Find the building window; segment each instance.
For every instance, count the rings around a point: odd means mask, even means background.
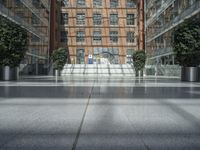
[[[61,39],[59,40],[62,42],[67,42],[68,40],[68,32],[66,31],[61,31],[60,34]]]
[[[34,48],[30,51],[33,51],[31,53],[33,54],[31,58],[31,64],[35,64],[37,61],[37,57],[39,53],[39,50]]]
[[[126,0],[126,5],[128,8],[132,8],[136,7],[136,0]]]
[[[126,63],[128,64],[132,64],[133,62],[132,56],[133,56],[134,49],[127,49],[126,52]]]
[[[31,42],[40,42],[40,38],[33,34],[31,34]]]
[[[84,42],[85,40],[85,32],[83,31],[77,31],[76,40],[76,42]]]
[[[117,25],[118,23],[118,14],[110,14],[110,25]]]
[[[93,34],[93,41],[97,42],[101,42],[102,38],[101,35],[101,31],[94,31]]]
[[[118,7],[118,0],[110,0],[110,8],[114,8]]]
[[[134,32],[127,32],[127,42],[130,43],[134,43]]]
[[[93,24],[96,25],[101,25],[101,22],[102,18],[101,14],[97,13],[95,14],[93,14]]]
[[[67,24],[68,24],[68,13],[61,13],[60,15],[61,19],[60,20],[62,25]]]
[[[77,5],[78,7],[85,6],[85,0],[77,0]]]
[[[135,20],[134,15],[135,14],[127,14],[127,25],[134,25],[135,23],[134,18]]]
[[[76,52],[77,58],[77,59],[76,63],[79,64],[84,64],[84,59],[85,55],[84,57],[85,53],[85,50],[82,48],[78,48]]]
[[[118,42],[118,32],[116,31],[110,31],[110,41],[116,43]]]
[[[32,24],[36,24],[34,25],[39,24],[40,24],[40,20],[39,19],[36,15],[32,13]]]
[[[83,13],[78,13],[76,17],[76,24],[79,25],[84,25],[85,23],[85,14]]]
[[[64,7],[69,5],[69,0],[62,0],[61,2],[61,6]]]
[[[102,0],[93,0],[93,6],[96,7],[101,7],[102,5]]]

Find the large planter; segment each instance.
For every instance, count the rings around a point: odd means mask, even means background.
[[[198,67],[198,80],[200,83],[200,67]]]
[[[182,81],[195,82],[199,81],[200,71],[199,73],[199,68],[197,67],[182,67],[181,72],[181,79]]]
[[[135,71],[136,78],[137,77],[143,77],[143,70],[138,70],[140,71]]]
[[[7,81],[17,80],[19,75],[19,71],[18,67],[3,66],[2,68],[1,66],[0,73],[0,80]]]
[[[56,69],[53,70],[53,75],[56,76],[61,76],[61,71]]]

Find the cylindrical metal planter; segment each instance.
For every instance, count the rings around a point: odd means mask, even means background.
[[[3,74],[2,70],[3,70],[1,65],[0,67],[0,80],[3,80]]]
[[[198,80],[200,83],[200,67],[198,67]]]
[[[181,79],[182,81],[197,82],[199,77],[199,74],[198,67],[182,67],[181,74]]]
[[[61,71],[59,70],[55,70],[54,68],[53,73],[53,75],[56,76],[61,76]]]
[[[1,79],[5,81],[17,80],[18,79],[19,71],[18,72],[18,67],[3,66],[2,69],[2,74],[1,72],[2,76],[1,74],[2,78]]]

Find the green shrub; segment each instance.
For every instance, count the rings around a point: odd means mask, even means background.
[[[67,52],[65,48],[57,48],[59,49],[54,50],[51,56],[51,58],[53,62],[53,68],[57,70],[62,70],[64,65],[66,64],[67,60]]]
[[[134,67],[136,72],[143,70],[145,66],[146,55],[144,50],[138,50],[140,51],[136,51],[133,55],[133,61]]]
[[[17,66],[19,65],[22,59],[23,59],[28,48],[27,47],[28,43],[27,34],[26,30],[2,16],[0,16],[0,66],[6,66],[8,65],[12,67]]]
[[[175,54],[176,58],[176,59],[181,66],[188,67],[198,67],[196,66],[200,65],[200,20],[198,19],[196,20],[190,21],[186,21],[175,30],[174,35],[173,50]]]

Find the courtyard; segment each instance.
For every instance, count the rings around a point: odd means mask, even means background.
[[[45,150],[43,149],[53,150],[140,150],[144,149],[149,150],[161,150],[165,149],[172,150],[200,150],[200,83],[181,82],[179,78],[151,77],[138,78],[134,77],[103,77],[71,76],[61,77],[56,80],[55,77],[46,76],[26,76],[15,82],[0,82],[0,150]]]

